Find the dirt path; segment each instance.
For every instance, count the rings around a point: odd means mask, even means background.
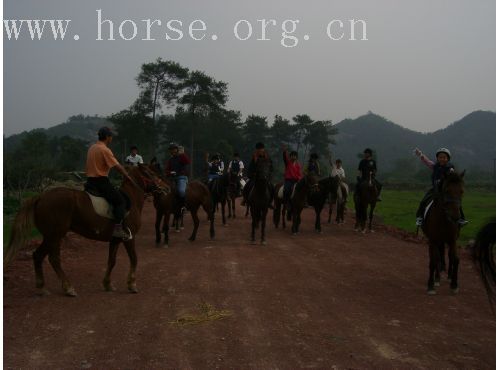
[[[314,234],[312,210],[306,208],[300,235],[292,237],[289,231],[269,229],[267,246],[251,246],[248,241],[250,221],[242,218],[243,210],[238,208],[240,218],[230,221],[229,227],[223,228],[218,214],[216,225],[216,241],[208,241],[208,224],[203,221],[196,243],[186,242],[192,227],[189,219],[182,234],[171,233],[170,249],[154,248],[153,205],[147,202],[143,215],[143,229],[137,237],[139,259],[138,280],[139,295],[126,293],[127,255],[122,247],[113,276],[118,291],[106,294],[101,288],[107,257],[107,246],[71,234],[62,253],[63,266],[80,296],[73,298],[62,296],[59,283],[51,267],[45,262],[47,287],[53,293],[45,298],[34,295],[34,274],[30,257],[21,254],[4,275],[4,368],[94,369],[219,368],[287,369],[296,368],[422,368],[463,368],[490,369],[495,367],[495,319],[476,271],[463,251],[459,274],[460,294],[453,297],[445,283],[435,296],[426,296],[427,250],[425,245],[402,241],[380,229],[369,235],[356,234],[352,229],[352,219],[344,226],[324,225],[323,234]],[[218,310],[229,310],[232,316],[201,324],[181,326],[171,323],[182,315],[197,313],[199,303],[208,303]]]

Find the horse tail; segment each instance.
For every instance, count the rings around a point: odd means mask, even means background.
[[[9,265],[19,251],[19,249],[26,245],[34,222],[34,212],[36,205],[40,198],[39,195],[26,200],[18,212],[13,223],[10,240],[7,248],[4,253],[4,269]]]

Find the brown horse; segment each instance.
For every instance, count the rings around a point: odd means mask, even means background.
[[[168,247],[169,238],[168,236],[170,215],[174,214],[173,225],[178,231],[179,224],[183,226],[183,210],[179,210],[176,204],[176,194],[175,185],[173,181],[169,179],[162,180],[167,184],[169,190],[155,195],[154,202],[155,208],[157,213],[155,225],[156,231],[156,243],[159,244],[161,240],[160,226],[163,218],[163,225],[162,230],[164,234],[164,248]],[[201,206],[207,214],[210,225],[209,233],[212,240],[215,236],[214,225],[214,214],[212,208],[212,201],[210,191],[206,185],[199,181],[195,180],[188,183],[186,189],[185,204],[186,208],[190,211],[193,222],[193,230],[191,235],[188,240],[195,241],[200,221],[198,215],[198,211]],[[150,169],[154,171],[159,176],[161,176],[156,167],[149,166]]]
[[[435,197],[422,226],[422,230],[428,239],[429,247],[429,277],[427,287],[428,294],[436,294],[435,286],[439,286],[441,265],[444,258],[445,245],[447,244],[449,248],[449,260],[448,279],[451,279],[450,288],[454,294],[458,293],[458,274],[459,258],[457,241],[460,229],[458,222],[460,218],[460,210],[464,187],[463,177],[465,173],[460,174],[453,172],[445,176],[441,187]]]
[[[373,232],[372,226],[373,214],[377,201],[377,190],[375,184],[373,180],[373,175],[370,171],[369,179],[361,182],[356,190],[354,197],[356,220],[355,227],[356,231],[361,231],[364,233],[367,231],[366,226],[366,222],[368,218],[369,220],[368,230]],[[368,206],[370,206],[370,211],[368,216]]]
[[[105,290],[110,291],[114,290],[110,277],[113,268],[116,262],[116,256],[119,245],[123,241],[130,260],[130,268],[127,280],[128,290],[133,293],[137,293],[135,272],[137,264],[137,258],[135,248],[135,237],[141,226],[141,214],[144,203],[145,193],[155,191],[163,191],[164,188],[159,178],[145,166],[141,166],[127,168],[133,183],[126,178],[119,189],[129,197],[131,207],[124,221],[124,226],[128,228],[133,236],[131,240],[126,241],[112,237],[115,222],[111,219],[100,216],[96,214],[89,196],[83,191],[62,187],[50,189],[28,200],[22,207],[15,218],[10,242],[4,258],[4,267],[10,263],[19,249],[25,244],[33,223],[43,237],[42,243],[33,253],[34,268],[36,275],[36,287],[41,294],[46,294],[43,270],[43,262],[47,254],[50,263],[61,281],[64,293],[69,296],[76,296],[76,292],[61,267],[60,256],[60,244],[67,232],[71,231],[90,239],[101,241],[109,241],[109,251],[108,264],[103,282]]]

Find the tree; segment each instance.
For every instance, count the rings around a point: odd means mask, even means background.
[[[161,108],[163,102],[169,104],[176,100],[179,91],[182,85],[183,80],[188,76],[188,69],[173,61],[165,61],[159,58],[154,63],[146,63],[141,66],[141,71],[136,79],[138,85],[142,90],[141,92],[142,102],[149,102],[151,105],[150,111],[152,112],[153,124],[156,119],[156,108]]]
[[[182,94],[178,100],[179,103],[186,106],[191,118],[191,128],[190,149],[192,154],[194,154],[195,146],[194,148],[195,134],[197,123],[207,117],[210,112],[216,111],[224,107],[228,97],[227,88],[227,84],[221,81],[217,81],[200,71],[192,71],[182,85]],[[190,168],[190,176],[193,177],[193,163]]]

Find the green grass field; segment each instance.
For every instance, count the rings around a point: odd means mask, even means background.
[[[393,190],[383,189],[382,194],[382,202],[378,203],[374,213],[382,218],[385,224],[392,225],[408,231],[415,232],[416,228],[415,223],[415,213],[422,198],[426,190],[418,191]],[[495,193],[482,190],[466,189],[463,200],[463,206],[464,212],[469,224],[463,228],[459,239],[461,244],[466,244],[470,239],[474,239],[480,228],[495,215],[496,210],[495,205]],[[349,207],[353,209],[353,201],[351,195]]]

